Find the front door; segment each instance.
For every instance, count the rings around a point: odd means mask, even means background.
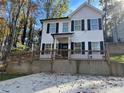
[[[60,54],[62,58],[68,58],[68,43],[59,43],[59,48],[58,46],[59,50],[59,56]]]

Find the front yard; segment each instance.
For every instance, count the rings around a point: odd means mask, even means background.
[[[27,76],[14,79],[0,82],[0,93],[123,93],[124,89],[124,78],[118,77],[111,77],[95,76],[91,76],[87,75],[83,76],[79,75],[61,74],[50,74],[38,73],[40,74],[36,74]]]
[[[119,54],[121,55],[117,54],[119,55],[111,55],[110,58],[111,61],[116,62],[124,63],[124,54]]]

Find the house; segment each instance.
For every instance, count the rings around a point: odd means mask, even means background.
[[[113,42],[117,42],[115,43],[120,42],[124,42],[124,22],[121,23],[117,25],[117,26],[112,29],[113,41]]]
[[[67,17],[59,18],[46,19],[42,19],[41,21],[43,25],[43,29],[41,43],[41,53],[40,58],[43,59],[51,59],[51,58],[55,59],[59,58],[76,59],[103,59],[104,57],[104,41],[102,25],[102,18],[103,12],[93,6],[90,5],[86,2],[85,2],[78,8]]]

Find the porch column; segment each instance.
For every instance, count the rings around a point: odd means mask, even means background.
[[[69,35],[68,40],[68,59],[72,58],[71,57],[71,37]]]
[[[54,43],[53,54],[53,59],[55,59],[56,53],[56,38],[54,38]]]

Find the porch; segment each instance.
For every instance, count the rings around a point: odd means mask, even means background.
[[[69,59],[78,60],[99,60],[103,59],[102,60],[106,58],[105,55],[105,50],[104,52],[103,47],[101,51],[100,46],[101,45],[97,45],[100,47],[95,49],[98,49],[96,50],[92,49],[88,46],[89,42],[72,42],[71,38],[73,34],[74,33],[58,33],[56,34],[51,34],[53,38],[53,44],[49,45],[49,48],[47,49],[43,49],[45,50],[41,51],[41,55],[40,58],[43,59],[51,60],[52,58],[52,60],[59,59],[66,59],[71,60]],[[89,47],[90,49],[87,48]]]
[[[54,40],[52,50],[52,57],[51,55],[52,59],[69,59],[71,54],[71,37],[73,33],[61,33],[57,34],[52,34]]]
[[[105,55],[105,51],[98,50],[100,51],[96,50],[92,50],[92,51],[87,50],[77,51],[73,50],[73,51],[70,49],[71,50],[67,49],[58,49],[54,50],[44,51],[44,53],[48,53],[49,51],[49,54],[43,55],[42,54],[40,58],[42,59],[40,60],[55,60],[59,59],[72,60],[107,60],[108,57],[106,53]],[[81,53],[84,52],[84,54]],[[89,53],[93,52],[92,53],[92,54]]]

